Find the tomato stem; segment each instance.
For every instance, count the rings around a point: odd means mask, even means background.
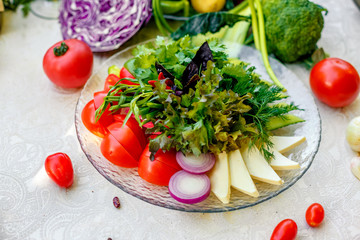
[[[62,42],[60,46],[56,47],[53,49],[55,57],[56,56],[61,56],[65,54],[69,48],[66,44],[65,42]]]

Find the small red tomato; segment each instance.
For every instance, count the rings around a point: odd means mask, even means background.
[[[282,221],[275,227],[275,228],[271,236],[270,240],[293,240],[296,238],[297,232],[297,224],[291,219],[286,219]]]
[[[313,203],[315,204],[310,205],[307,210],[305,215],[307,223],[312,227],[318,227],[321,223],[323,221],[324,217],[325,214],[324,209],[321,204],[317,203]]]
[[[73,184],[73,180],[74,176],[73,167],[70,159],[68,155],[64,153],[58,152],[47,157],[45,161],[45,169],[50,178],[58,185],[61,187],[67,188],[71,186]]]
[[[356,99],[359,94],[360,90],[360,78],[358,73],[354,67],[349,63],[341,59],[337,58],[327,58],[317,63],[312,69],[310,73],[310,85],[312,90],[314,94],[319,100],[332,107],[342,107],[346,106],[350,104]]]
[[[52,82],[56,85],[63,88],[75,88],[83,86],[89,78],[91,76],[93,64],[93,55],[91,50],[89,46],[84,42],[80,40],[74,39],[68,39],[63,41],[58,42],[48,49],[44,56],[43,61],[43,68],[45,73]]]

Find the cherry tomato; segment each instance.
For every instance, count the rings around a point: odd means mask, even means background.
[[[342,107],[346,106],[350,104],[356,99],[359,94],[360,88],[360,78],[358,73],[354,67],[349,63],[341,59],[335,58],[327,58],[317,63],[312,69],[310,73],[310,85],[312,90],[314,94],[319,100],[332,107]]]
[[[286,219],[282,221],[275,227],[275,228],[271,236],[270,240],[293,240],[296,238],[297,232],[297,224],[291,219]]]
[[[310,205],[307,210],[305,215],[307,223],[312,227],[317,227],[320,225],[324,218],[325,212],[324,213],[324,208],[319,203],[315,203],[311,205]]]
[[[95,111],[96,111],[95,107],[94,100],[90,100],[85,106],[82,111],[81,116],[82,121],[86,128],[92,133],[99,137],[103,138],[108,131],[106,128],[106,126],[110,125],[114,120],[112,115],[109,115],[103,114],[99,120],[100,121],[95,121]]]
[[[135,79],[135,78],[124,66],[122,69],[121,67],[120,74],[120,78],[128,78]]]
[[[112,163],[119,166],[129,168],[133,168],[138,166],[138,161],[135,159],[133,157],[119,142],[112,134],[108,133],[109,134],[106,134],[101,143],[100,148],[101,152],[105,158],[111,162]]]
[[[75,39],[68,39],[63,41],[58,42],[48,49],[44,56],[43,61],[43,68],[47,76],[54,84],[63,88],[75,88],[83,86],[89,78],[91,76],[93,64],[93,56],[92,52],[90,48],[85,42]]]
[[[139,159],[143,149],[137,137],[128,125],[123,125],[123,123],[121,122],[115,122],[108,126],[108,130],[114,137],[127,151],[135,160]]]
[[[120,79],[119,77],[114,74],[110,74],[110,76],[109,74],[105,81],[104,87],[104,91],[107,92],[109,91],[111,87],[115,85]]]
[[[155,155],[155,159],[151,162],[150,157],[149,145],[147,145],[142,154],[139,161],[138,173],[141,178],[150,183],[162,186],[168,186],[171,176],[181,169],[176,160],[176,151],[173,150],[164,152],[160,149]]]
[[[73,167],[70,159],[68,155],[64,153],[58,152],[47,157],[45,161],[45,169],[50,178],[58,185],[61,187],[67,188],[71,186],[73,184],[73,180],[74,176]]]

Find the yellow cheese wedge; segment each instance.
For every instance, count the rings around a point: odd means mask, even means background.
[[[307,139],[303,136],[271,136],[270,139],[274,145],[274,149],[278,150],[281,153],[283,153],[292,149],[304,142]]]
[[[255,185],[249,173],[241,155],[239,150],[235,150],[237,151],[230,152],[228,156],[229,158],[230,177],[231,181],[231,186],[236,189],[244,193],[253,197],[257,197],[260,195],[259,194]]]
[[[209,176],[211,183],[211,190],[220,201],[224,203],[229,203],[230,199],[230,178],[229,167],[228,156],[226,152],[222,152],[224,153],[220,153],[217,157],[216,162],[212,170],[210,171]]]
[[[274,170],[287,170],[296,169],[300,168],[300,167],[299,163],[296,162],[291,160],[284,156],[279,152],[277,150],[273,149],[274,158],[271,160],[270,165]]]
[[[263,156],[258,149],[254,146],[249,151],[248,147],[245,147],[241,149],[241,154],[243,158],[249,172],[252,178],[260,181],[265,182],[270,184],[279,185],[283,184],[283,181],[271,167]]]

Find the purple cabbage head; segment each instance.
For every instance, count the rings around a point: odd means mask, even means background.
[[[118,48],[133,36],[145,24],[150,20],[152,11],[151,6],[151,0],[63,0],[60,7],[60,12],[59,19],[61,26],[61,31],[64,39],[75,38],[84,41],[89,45],[93,52],[103,52],[113,50]]]

